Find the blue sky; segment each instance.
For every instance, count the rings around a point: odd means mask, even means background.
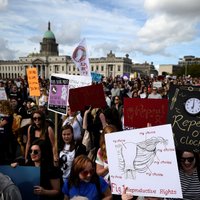
[[[162,64],[176,64],[180,58],[186,55],[193,55],[200,58],[200,5],[199,0],[108,0],[19,0],[0,0],[0,60],[15,59],[26,56],[30,53],[40,51],[40,43],[48,26],[48,21],[51,21],[51,29],[54,33],[59,46],[60,55],[71,55],[74,49],[82,38],[86,38],[87,45],[90,57],[105,57],[111,49],[116,56],[124,56],[128,53],[133,62],[141,63],[146,62],[153,62],[155,66]]]

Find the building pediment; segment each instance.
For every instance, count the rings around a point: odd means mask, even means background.
[[[38,58],[34,60],[33,59],[32,64],[44,64],[46,62],[43,60]]]

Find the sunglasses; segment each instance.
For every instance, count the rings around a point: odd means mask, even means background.
[[[192,163],[194,161],[195,157],[185,157],[187,158],[182,157],[181,160],[181,162],[185,163],[186,161],[186,160],[190,163]]]
[[[89,174],[92,175],[94,174],[95,170],[93,169],[89,170],[85,170],[79,173],[84,177],[87,177]]]
[[[39,154],[39,150],[30,150],[30,154],[37,155]]]
[[[33,117],[33,120],[36,121],[36,120],[40,121],[41,119],[41,117]]]

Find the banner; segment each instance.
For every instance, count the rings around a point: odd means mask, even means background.
[[[169,95],[169,110],[167,122],[171,123],[174,134],[175,139],[175,143],[177,147],[177,148],[185,150],[185,149],[200,152],[200,87],[198,86],[176,86],[172,85],[170,86]]]
[[[50,81],[50,86],[48,102],[48,110],[49,110],[62,114],[67,114],[67,105],[69,94],[69,79],[62,78],[58,77],[52,75]]]
[[[89,59],[87,51],[86,42],[84,38],[75,49],[72,55],[72,59],[76,66],[79,70],[81,75],[87,76],[91,76],[91,72],[90,68]]]
[[[38,76],[37,70],[34,66],[34,68],[29,68],[25,69],[27,70],[28,86],[29,85],[30,96],[40,96],[40,89],[39,85]]]
[[[19,189],[23,200],[39,200],[39,196],[38,195],[34,195],[33,190],[34,190],[34,186],[40,185],[40,167],[19,166],[18,166],[15,168],[12,167],[8,165],[3,165],[1,166],[0,167],[0,172],[10,177],[14,184],[18,186]]]
[[[91,106],[94,108],[104,108],[106,105],[105,97],[102,84],[99,84],[95,85],[87,86],[83,87],[74,89],[70,89],[69,95],[69,99],[70,109],[73,111],[80,111],[85,109],[85,106]]]
[[[147,126],[147,123],[149,123],[153,126],[166,124],[167,120],[168,104],[168,100],[166,99],[150,99],[130,98],[124,98],[124,125],[129,127],[138,128],[142,128]]]
[[[127,191],[135,196],[162,197],[167,198],[182,198],[182,194],[176,155],[171,125],[165,125],[124,131],[106,134],[105,137],[109,172],[111,184],[111,190],[113,194],[121,195],[125,187]]]

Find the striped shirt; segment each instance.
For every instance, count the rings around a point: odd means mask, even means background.
[[[194,171],[192,175],[188,175],[183,172],[184,171],[180,169],[180,173],[179,171],[180,176],[181,186],[183,195],[183,199],[186,200],[200,200],[200,182],[198,176],[197,170]],[[178,199],[173,199],[176,200],[180,200]]]

